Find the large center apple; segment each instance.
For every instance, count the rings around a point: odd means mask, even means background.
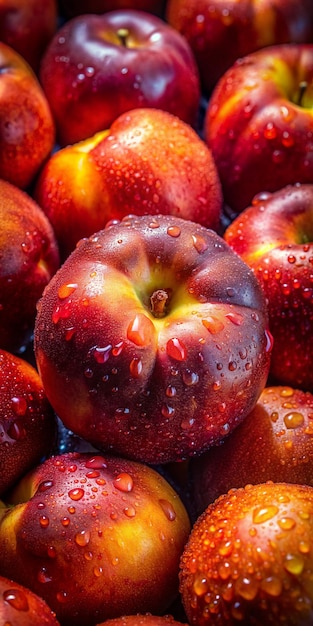
[[[267,379],[270,356],[270,342],[267,330],[267,309],[263,293],[252,271],[215,232],[188,220],[159,215],[155,216],[129,216],[82,241],[51,280],[39,304],[35,328],[35,355],[46,393],[56,412],[67,427],[98,447],[150,463],[158,463],[181,459],[198,453],[225,436],[245,417],[255,404]]]

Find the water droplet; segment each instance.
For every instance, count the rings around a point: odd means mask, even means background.
[[[178,226],[169,226],[167,230],[167,234],[174,238],[176,238],[180,236],[181,232],[181,228]]]
[[[268,353],[272,351],[273,347],[274,341],[273,337],[270,331],[268,329],[264,331],[266,342],[265,348]]]
[[[107,468],[107,465],[105,461],[104,457],[100,456],[101,455],[96,455],[87,460],[85,464],[85,467],[91,469],[98,469]]]
[[[39,520],[40,525],[42,528],[46,528],[48,527],[50,522],[48,517],[46,515],[42,515]]]
[[[27,408],[27,403],[25,398],[21,396],[13,396],[11,399],[12,407],[15,414],[19,416],[23,416],[26,414]]]
[[[142,360],[139,358],[136,357],[132,359],[129,366],[130,374],[135,378],[139,378],[142,373],[143,367]]]
[[[170,385],[169,385],[166,390],[166,392],[165,392],[167,397],[171,398],[175,396],[176,396],[177,392],[176,388],[174,386]]]
[[[165,515],[169,521],[174,521],[176,518],[176,513],[173,506],[168,500],[164,499],[159,499],[159,503]]]
[[[89,543],[90,539],[90,532],[86,530],[83,530],[75,534],[75,541],[77,545],[81,547],[85,547]]]
[[[253,514],[253,522],[256,524],[260,524],[268,521],[274,517],[278,512],[279,508],[275,505],[271,505],[263,507],[261,506],[254,509]]]
[[[256,596],[258,592],[258,585],[256,581],[246,576],[243,577],[238,579],[236,583],[236,590],[242,598],[248,601],[252,601]]]
[[[287,554],[285,559],[284,562],[284,566],[286,570],[290,573],[294,575],[299,575],[302,573],[304,566],[304,561],[302,557],[298,555],[291,554]]]
[[[296,525],[296,521],[292,518],[288,517],[284,517],[280,519],[279,518],[278,523],[279,527],[283,530],[289,530],[293,529]]]
[[[221,320],[213,316],[208,316],[207,318],[202,320],[203,325],[211,334],[215,334],[223,330],[224,329],[224,325]]]
[[[133,480],[130,474],[125,472],[121,472],[113,481],[114,487],[123,492],[131,492],[133,488]]]
[[[208,249],[208,244],[207,240],[203,237],[199,235],[192,235],[192,238],[193,244],[198,253],[200,253],[200,254],[204,252]]]
[[[164,417],[168,419],[168,418],[172,418],[175,413],[175,409],[172,407],[166,404],[163,404],[161,410],[161,412],[163,416]]]
[[[281,579],[275,576],[270,576],[262,580],[260,585],[262,590],[266,592],[269,595],[273,597],[279,597],[282,591],[282,583]]]
[[[193,583],[193,590],[195,594],[199,597],[200,597],[206,594],[208,590],[209,586],[207,579],[202,575],[197,575]]]
[[[60,299],[64,299],[68,298],[77,288],[79,286],[75,283],[67,283],[69,284],[65,284],[59,287],[58,292],[58,296]]]
[[[187,349],[183,342],[178,338],[173,338],[167,341],[166,348],[167,354],[172,358],[177,361],[185,361],[187,358]]]
[[[97,347],[93,348],[93,355],[97,363],[102,364],[106,363],[109,359],[112,346],[111,344],[106,345],[108,346],[102,347]]]
[[[12,422],[7,430],[7,434],[8,434],[10,438],[16,441],[20,441],[26,438],[26,430],[23,424],[17,420],[13,421],[15,422]]]
[[[37,491],[41,493],[45,492],[46,491],[52,487],[54,483],[50,480],[45,480],[47,481],[43,481],[39,484],[38,489]]]
[[[84,497],[85,493],[83,489],[81,488],[73,488],[75,489],[71,489],[68,493],[68,495],[72,500],[77,501],[78,501]]]
[[[263,133],[265,138],[269,140],[272,140],[276,138],[277,136],[277,130],[275,126],[272,122],[268,122],[266,125]]]
[[[128,326],[127,331],[127,337],[131,342],[140,347],[147,346],[150,342],[154,332],[154,326],[152,322],[149,318],[143,314],[139,313],[133,319]]]
[[[38,582],[45,584],[50,582],[52,581],[52,577],[48,574],[47,569],[44,567],[43,567],[38,571],[37,578]]]
[[[199,382],[199,378],[198,374],[188,369],[182,373],[182,377],[184,384],[188,386],[192,386],[198,383]]]
[[[289,429],[297,428],[298,427],[303,425],[304,421],[304,417],[302,413],[295,411],[291,411],[293,412],[288,413],[284,416],[284,420],[285,426]]]
[[[123,509],[124,514],[128,517],[131,518],[135,517],[136,513],[136,511],[134,507],[132,506],[128,506]]]
[[[243,320],[244,319],[242,314],[235,312],[230,312],[225,315],[225,317],[228,319],[235,325],[239,326],[242,324]]]
[[[29,606],[28,601],[26,594],[22,590],[15,588],[4,590],[3,595],[3,600],[11,606],[18,611],[23,611],[25,612],[29,610]]]

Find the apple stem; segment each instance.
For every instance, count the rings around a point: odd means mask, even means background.
[[[154,291],[150,298],[151,307],[151,311],[155,318],[160,318],[164,317],[167,313],[167,306],[169,298],[169,294],[167,290],[162,289],[158,289]]]
[[[299,85],[299,90],[298,105],[301,106],[302,104],[303,97],[308,86],[308,85],[307,81],[301,81]]]
[[[127,47],[127,41],[129,34],[129,30],[126,28],[119,28],[117,32],[118,37],[121,43],[124,47]]]

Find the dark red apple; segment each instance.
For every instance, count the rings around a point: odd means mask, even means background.
[[[313,335],[313,184],[299,184],[285,187],[271,194],[261,194],[255,197],[251,206],[236,217],[226,230],[224,237],[229,244],[253,270],[267,299],[271,332],[274,338],[274,344],[271,359],[271,373],[277,382],[313,391],[313,355],[311,339]]]
[[[168,0],[166,6],[166,17],[169,23],[179,31],[187,40],[194,54],[199,70],[202,87],[208,96],[220,78],[237,59],[267,46],[288,43],[305,43],[313,41],[313,5],[311,0],[176,0]]]
[[[53,612],[48,606],[43,599],[38,596],[25,587],[18,584],[13,580],[0,576],[0,621],[3,626],[60,626]]]
[[[28,63],[11,47],[0,41],[0,178],[4,179],[21,188],[26,188],[31,185],[44,161],[50,154],[53,148],[55,140],[55,132],[54,121],[45,95],[40,84]]]
[[[42,169],[33,195],[53,225],[63,260],[74,249],[78,241],[105,227],[108,221],[121,218],[130,213],[143,214],[165,213],[198,222],[215,230],[219,229],[222,210],[222,198],[221,187],[212,155],[205,143],[189,125],[166,111],[150,108],[138,108],[123,114],[112,124],[111,128],[77,144],[68,146],[54,153]]]
[[[32,365],[23,359],[0,349],[0,497],[7,491],[29,470],[38,464],[43,458],[51,453],[56,442],[57,427],[54,413],[48,402],[38,373]]]
[[[313,422],[313,397],[311,393],[285,386],[274,386],[264,388],[255,407],[245,419],[224,441],[220,446],[214,446],[202,455],[191,460],[189,466],[192,498],[197,514],[202,513],[206,507],[218,497],[233,488],[244,487],[247,483],[255,484],[268,481],[283,482],[313,485]]]
[[[57,0],[0,0],[0,40],[10,46],[15,50],[28,62],[35,72],[38,71],[42,56],[47,46],[57,29]]]
[[[33,199],[24,191],[4,180],[0,180],[0,219],[1,223],[0,238],[0,346],[8,351],[16,352],[24,347],[32,338],[37,302],[42,294],[43,290],[59,266],[59,254],[55,236],[50,223],[44,213]]]
[[[42,597],[55,612],[60,622],[69,626],[89,626],[126,613],[135,614],[140,611],[163,615],[178,594],[178,578],[179,560],[190,531],[190,522],[184,505],[169,483],[157,472],[147,466],[115,457],[87,454],[69,453],[50,458],[36,468],[18,484],[6,506],[1,509],[0,532],[0,574],[14,578],[21,584],[27,584],[30,589]]]
[[[109,128],[114,120],[122,113],[138,107],[153,107],[169,111],[192,125],[197,125],[200,100],[200,87],[197,67],[192,53],[184,37],[158,17],[147,12],[130,10],[112,11],[101,15],[91,14],[75,17],[61,26],[48,47],[42,61],[40,74],[41,82],[56,122],[58,139],[61,145],[71,144],[90,137],[96,132]]]
[[[261,288],[252,271],[215,232],[191,221],[166,215],[127,217],[81,242],[50,281],[38,306],[35,330],[35,356],[47,396],[65,426],[97,447],[150,463],[164,463],[197,454],[218,441],[245,417],[254,406],[266,382],[269,368],[271,343],[267,328],[267,307]]]
[[[133,9],[145,11],[155,14],[161,17],[164,11],[166,0],[60,0],[59,3],[61,8],[61,12],[68,18],[83,14],[92,13],[99,14],[118,9]]]
[[[127,615],[111,619],[101,623],[96,626],[181,626],[181,622],[174,619],[172,615],[166,615],[160,616],[148,614],[138,614],[134,615]]]
[[[214,90],[208,105],[204,122],[205,135],[214,157],[221,181],[225,201],[233,213],[238,213],[247,207],[257,193],[265,191],[275,191],[293,183],[313,183],[313,146],[312,142],[313,124],[312,118],[313,96],[313,43],[310,44],[295,44],[271,46],[239,59],[223,76]]]
[[[180,577],[180,589],[189,624],[200,626],[234,626],[238,624],[253,626],[303,626],[311,624],[313,612],[312,573],[313,563],[312,551],[313,531],[313,490],[312,486],[273,482],[265,484],[251,485],[224,494],[208,507],[194,525],[181,560]]]

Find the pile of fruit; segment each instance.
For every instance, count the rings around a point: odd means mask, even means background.
[[[313,0],[27,0],[0,0],[0,622],[5,626],[274,626],[313,626]]]

